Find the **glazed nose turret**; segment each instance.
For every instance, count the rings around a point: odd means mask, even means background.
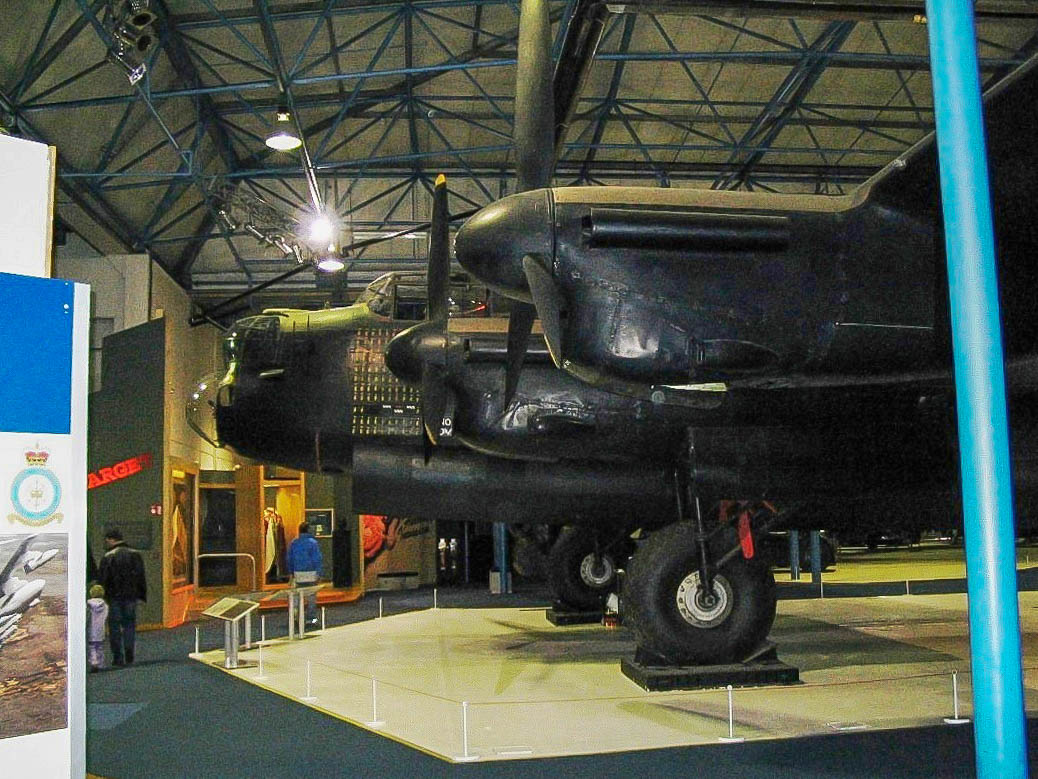
[[[460,264],[475,277],[496,291],[508,297],[530,302],[530,292],[522,264],[525,255],[538,255],[544,265],[550,265],[554,252],[554,219],[551,190],[539,189],[508,196],[488,206],[469,219],[458,232],[455,241],[455,254]]]

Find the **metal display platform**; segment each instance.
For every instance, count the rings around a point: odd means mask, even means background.
[[[772,636],[784,660],[799,669],[799,683],[771,683],[739,688],[730,675],[714,679],[712,688],[647,691],[619,670],[619,659],[633,656],[636,641],[630,632],[588,626],[562,630],[545,621],[544,608],[443,608],[403,612],[329,629],[307,641],[269,640],[262,645],[263,669],[223,670],[236,678],[448,760],[503,760],[726,743],[876,730],[945,725],[946,718],[970,718],[971,681],[964,595],[912,596],[908,597],[781,601]],[[1031,658],[1038,629],[1038,593],[1021,593],[1022,624]],[[1028,711],[1038,711],[1038,669],[1026,661]],[[214,648],[197,659],[218,660],[224,652]],[[259,647],[245,656],[259,657]]]
[[[552,625],[561,626],[598,624],[602,622],[604,613],[602,610],[586,611],[579,611],[570,609],[557,602],[545,611],[545,617]]]
[[[766,642],[746,660],[740,663],[697,666],[670,665],[639,650],[633,657],[621,658],[621,670],[623,674],[647,691],[695,690],[727,686],[738,687],[755,687],[771,685],[790,685],[800,683],[799,668],[780,661],[774,643]]]

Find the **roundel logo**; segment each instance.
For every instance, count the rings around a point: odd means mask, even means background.
[[[25,451],[26,467],[15,475],[10,487],[10,497],[15,513],[8,515],[8,519],[12,524],[16,522],[33,527],[41,527],[54,522],[61,522],[64,516],[56,511],[60,505],[62,494],[61,484],[57,476],[47,465],[49,453],[38,448]]]

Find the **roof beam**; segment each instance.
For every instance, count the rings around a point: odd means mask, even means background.
[[[48,69],[90,22],[86,14],[80,14],[65,30],[43,55],[37,58],[36,52],[31,59],[28,68],[16,88],[14,99],[19,100]],[[90,6],[92,13],[96,13],[103,5],[106,0],[94,0]],[[54,0],[55,10],[62,0]],[[44,44],[44,38],[40,37],[39,45]]]
[[[872,21],[925,19],[925,0],[631,0],[613,5],[619,12],[632,13],[713,15],[743,18],[775,17],[796,19],[805,18],[818,18],[832,20]],[[1030,0],[977,0],[973,3],[976,19],[1012,21],[1038,18],[1038,6]]]

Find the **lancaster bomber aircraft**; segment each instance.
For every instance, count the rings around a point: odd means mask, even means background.
[[[926,139],[847,198],[616,187],[550,188],[553,161],[549,28],[544,0],[524,0],[521,13],[516,128],[519,192],[475,214],[456,236],[456,258],[478,279],[517,302],[510,319],[450,317],[447,188],[442,178],[436,185],[430,240],[427,317],[420,325],[394,319],[375,294],[350,307],[313,312],[277,308],[235,323],[227,340],[227,374],[205,383],[193,401],[196,428],[248,456],[310,471],[351,473],[354,511],[439,518],[570,525],[553,548],[552,583],[558,595],[574,605],[593,605],[612,584],[635,527],[645,531],[629,566],[622,603],[644,653],[669,664],[743,661],[765,640],[775,615],[774,577],[756,553],[755,538],[778,526],[839,529],[868,513],[893,511],[891,522],[926,523],[957,511],[954,408],[935,152]],[[1003,287],[1019,508],[1026,515],[1038,442],[1038,378],[1029,254],[1038,239],[1033,196],[1038,149],[1014,145],[1014,163],[1001,165],[1012,139],[1038,124],[1038,79],[1033,61],[991,91],[987,103]],[[781,512],[716,510],[728,500],[778,502]]]
[[[943,230],[934,138],[931,134],[847,197],[624,187],[551,187],[553,162],[550,24],[545,0],[522,0],[517,90],[515,138],[520,190],[471,217],[456,235],[458,262],[492,289],[518,301],[510,322],[503,408],[513,414],[524,352],[536,316],[555,365],[586,385],[642,400],[646,417],[672,407],[688,409],[681,442],[666,454],[676,469],[681,522],[656,533],[633,555],[625,593],[626,621],[638,631],[643,645],[674,661],[734,659],[755,641],[736,638],[766,632],[774,613],[771,577],[754,559],[752,539],[761,528],[741,526],[733,543],[730,528],[701,509],[721,499],[795,501],[813,526],[835,528],[853,521],[864,505],[932,516],[957,516],[957,445]],[[1038,153],[1033,143],[1019,143],[1038,127],[1038,60],[1032,59],[989,91],[985,98],[1019,516],[1031,513],[1038,453],[1038,317],[1034,312]]]

